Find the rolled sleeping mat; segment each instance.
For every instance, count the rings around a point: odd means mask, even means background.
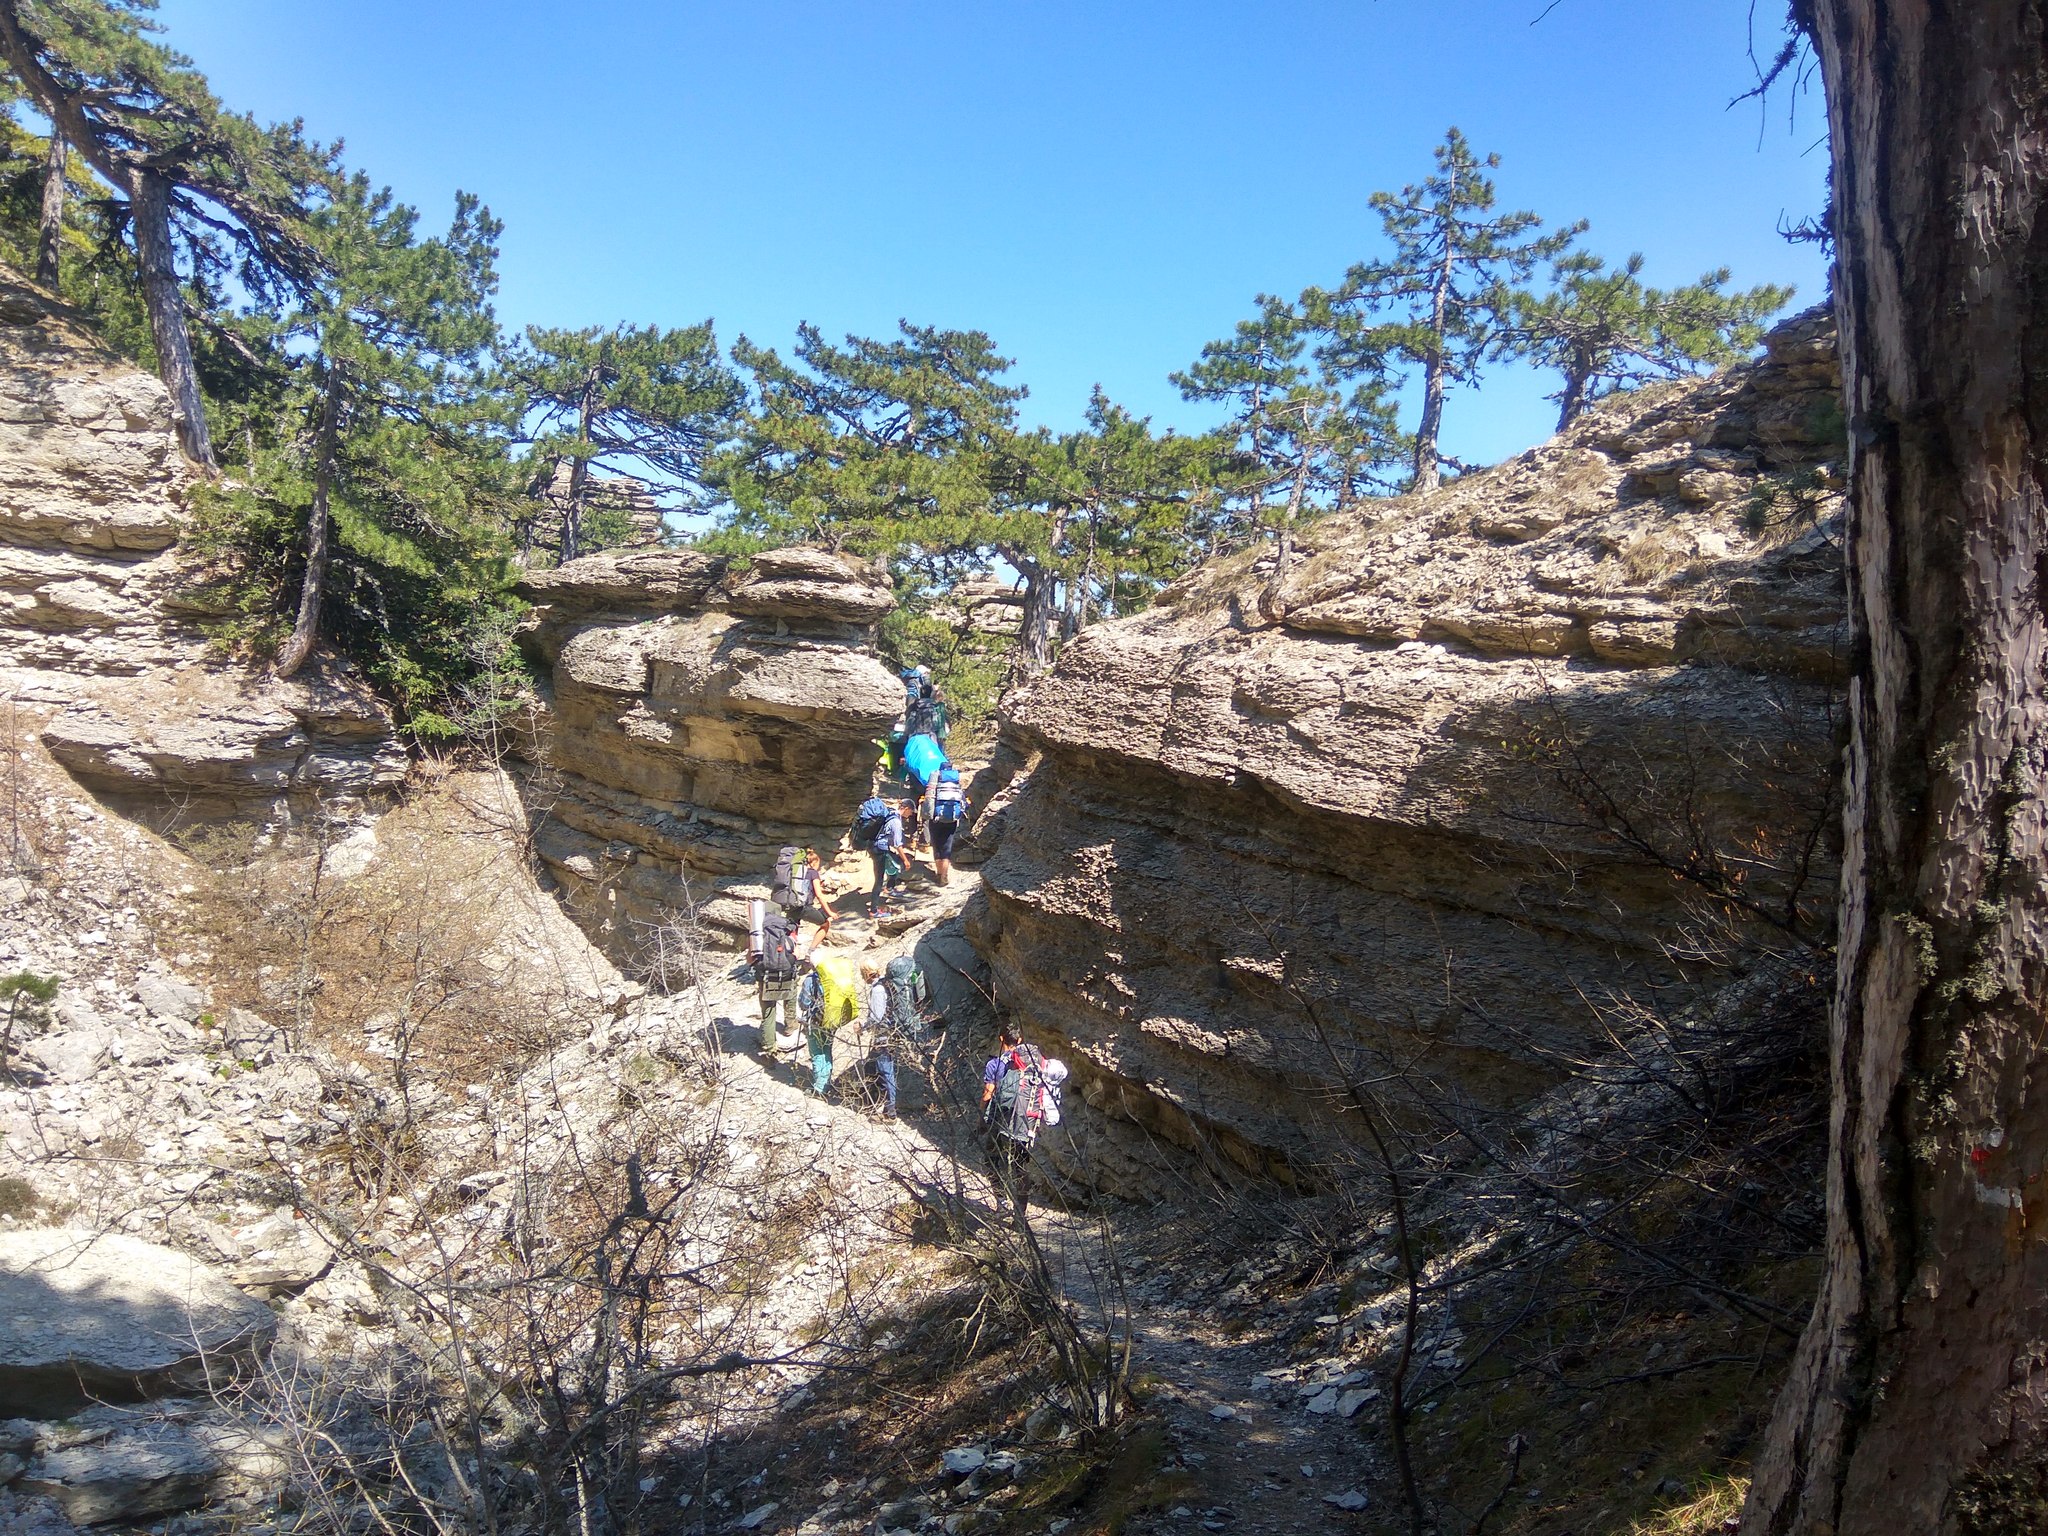
[[[946,759],[943,750],[930,734],[920,734],[909,738],[904,747],[902,756],[907,774],[920,789],[926,786]]]
[[[748,905],[750,941],[750,952],[757,955],[762,953],[764,940],[764,928],[767,903],[763,898],[751,898]]]

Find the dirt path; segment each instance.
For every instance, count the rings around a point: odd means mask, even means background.
[[[1273,1533],[1355,1526],[1361,1517],[1330,1500],[1356,1493],[1367,1481],[1376,1395],[1357,1406],[1351,1419],[1332,1405],[1326,1412],[1307,1412],[1305,1399],[1280,1403],[1272,1386],[1275,1377],[1308,1379],[1317,1366],[1288,1361],[1270,1339],[1231,1337],[1212,1310],[1182,1304],[1172,1262],[1147,1258],[1141,1237],[1120,1255],[1135,1353],[1132,1373],[1144,1400],[1168,1427],[1170,1463],[1184,1473],[1188,1492],[1169,1508],[1135,1514],[1124,1528],[1131,1533],[1202,1530]],[[1034,1211],[1034,1224],[1055,1274],[1086,1322],[1099,1328],[1108,1320],[1117,1288],[1099,1224],[1085,1215]],[[1363,1378],[1349,1381],[1334,1358],[1327,1368],[1339,1383],[1333,1398],[1372,1389]]]

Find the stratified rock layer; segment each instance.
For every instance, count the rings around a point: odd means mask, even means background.
[[[176,582],[175,553],[188,474],[173,437],[168,396],[159,381],[103,351],[48,298],[0,269],[0,664],[131,675],[170,659],[157,607]]]
[[[1728,939],[1777,921],[1810,932],[1829,922],[1833,692],[1843,665],[1837,374],[1825,324],[1808,316],[1779,330],[1758,365],[1609,400],[1548,444],[1441,489],[1312,524],[1287,579],[1275,582],[1270,551],[1210,565],[1169,591],[1154,611],[1084,632],[1049,676],[1008,706],[1006,742],[1032,766],[1007,801],[972,931],[1006,1007],[1072,1067],[1095,1130],[1072,1141],[1111,1187],[1146,1189],[1193,1150],[1221,1166],[1298,1179],[1345,1139],[1325,1132],[1332,1117],[1357,1132],[1359,1099],[1507,1107],[1548,1086],[1603,1038],[1617,1011],[1669,1009],[1721,980]]]
[[[537,605],[522,641],[552,682],[535,792],[548,812],[535,845],[578,913],[617,955],[643,958],[668,926],[691,913],[731,928],[744,928],[743,895],[763,894],[778,846],[790,842],[834,848],[871,781],[876,743],[901,709],[902,687],[872,653],[876,625],[893,603],[886,575],[866,564],[808,548],[758,554],[744,563],[685,550],[632,550],[598,554],[526,578],[520,591]]]
[[[195,583],[180,545],[193,473],[177,447],[167,393],[157,379],[104,350],[73,314],[40,289],[0,266],[0,696],[30,706],[29,726],[47,720],[46,745],[80,781],[138,813],[179,820],[267,816],[290,800],[360,801],[403,780],[407,765],[387,711],[346,667],[324,656],[300,678],[282,683],[209,660],[188,593]]]

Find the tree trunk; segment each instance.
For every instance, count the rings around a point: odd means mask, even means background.
[[[588,460],[580,451],[572,464],[560,544],[560,561],[564,564],[577,558],[581,552],[581,527],[588,491]],[[587,377],[579,406],[577,441],[580,449],[588,446],[598,380],[594,371]]]
[[[1294,532],[1299,519],[1311,473],[1312,463],[1308,450],[1304,447],[1294,475],[1290,495],[1277,536],[1277,545],[1274,563],[1257,601],[1259,614],[1267,623],[1278,624],[1283,622],[1287,611],[1285,588],[1291,573],[1294,550]]]
[[[1052,572],[1037,562],[1012,558],[1012,562],[1025,579],[1024,600],[1018,640],[1016,675],[1021,679],[1039,676],[1051,666],[1052,642],[1056,609],[1056,583]]]
[[[1588,406],[1586,395],[1591,371],[1575,362],[1564,374],[1564,383],[1559,396],[1560,412],[1557,430],[1561,432],[1580,416]]]
[[[1446,252],[1433,292],[1430,331],[1434,350],[1424,360],[1424,381],[1423,400],[1414,449],[1412,490],[1429,491],[1439,487],[1438,441],[1444,404],[1447,305],[1452,274],[1455,228],[1445,229]]]
[[[35,275],[36,282],[55,292],[59,284],[62,219],[65,202],[67,155],[63,135],[53,125],[42,189]]]
[[[316,435],[313,490],[307,523],[306,565],[294,629],[277,658],[274,671],[280,679],[294,675],[310,654],[319,636],[319,620],[329,559],[330,526],[329,501],[334,471],[343,386],[340,367],[330,364],[322,400],[321,416]]]
[[[1832,1025],[1827,1265],[1817,1302],[1758,1459],[1743,1526],[1748,1535],[2036,1531],[2048,1467],[2048,1225],[2048,1097],[2037,1082],[2048,993],[2048,678],[2048,495],[2048,216],[2048,118],[2043,0],[1813,0],[1814,35],[1827,89],[1839,271],[1836,296],[1851,433],[1850,598],[1857,664],[1851,685],[1840,947]]]
[[[177,273],[169,220],[169,182],[155,172],[137,170],[130,180],[130,207],[142,292],[158,357],[158,375],[169,391],[180,440],[187,456],[211,474],[216,467],[185,319],[183,296]]]

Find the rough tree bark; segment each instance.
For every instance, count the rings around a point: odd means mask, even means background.
[[[1057,579],[1052,571],[1036,561],[1012,555],[1010,561],[1024,579],[1024,599],[1013,672],[1013,681],[1024,681],[1042,675],[1051,665],[1057,603]]]
[[[579,557],[581,550],[581,530],[588,491],[588,458],[579,452],[572,464],[559,548],[559,561],[564,565]],[[580,449],[588,448],[600,376],[594,367],[586,378],[579,406],[577,441]]]
[[[1833,1021],[1827,1265],[1818,1301],[1758,1459],[1744,1533],[1983,1533],[2040,1530],[2048,1412],[2048,1092],[2033,1082],[2048,1031],[2048,697],[2048,591],[2048,54],[2044,0],[1812,0],[1813,33],[1828,91],[1839,273],[1836,293],[1851,437],[1850,599],[1858,647],[1851,702],[1840,954]]]
[[[306,567],[293,631],[280,650],[273,667],[276,677],[289,678],[301,667],[318,641],[320,616],[329,561],[330,529],[330,493],[334,472],[343,390],[342,370],[330,364],[323,394],[321,415],[316,434],[313,488],[307,523]]]
[[[1432,491],[1442,483],[1437,447],[1445,398],[1446,332],[1449,293],[1453,275],[1455,227],[1444,228],[1445,254],[1432,291],[1432,309],[1429,329],[1434,349],[1424,361],[1423,402],[1415,441],[1412,490]]]
[[[158,360],[158,373],[169,392],[181,445],[189,458],[211,472],[216,466],[186,323],[183,295],[177,272],[169,215],[170,182],[149,170],[135,170],[129,178],[131,216],[141,286]]]
[[[59,284],[62,218],[65,203],[67,154],[63,134],[52,126],[41,195],[35,280],[53,292]]]

